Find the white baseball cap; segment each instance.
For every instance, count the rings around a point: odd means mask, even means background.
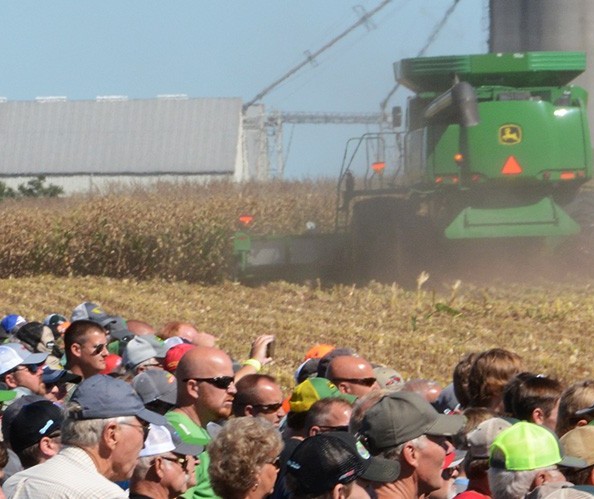
[[[151,424],[148,436],[144,444],[143,449],[139,452],[139,457],[145,457],[163,454],[170,451],[181,455],[191,455],[196,456],[204,450],[204,446],[188,444],[183,442],[174,430],[166,426]]]
[[[0,345],[0,375],[9,371],[22,364],[25,365],[32,365],[44,363],[49,354],[47,353],[33,353],[26,349],[25,346],[20,343],[7,343]]]

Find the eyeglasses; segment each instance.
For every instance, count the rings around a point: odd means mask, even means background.
[[[350,383],[362,385],[368,387],[372,387],[376,382],[377,384],[377,379],[373,377],[370,377],[366,378],[335,378],[331,380],[335,383],[338,382],[348,382]]]
[[[319,430],[322,432],[329,432],[333,431],[348,432],[349,429],[348,426],[349,425],[332,426],[327,425],[323,426],[318,426]]]
[[[107,343],[99,343],[101,344],[94,345],[92,348],[91,355],[94,356],[98,355],[107,347]],[[82,347],[83,345],[80,343],[76,343]]]
[[[283,403],[284,402],[278,402],[280,403],[270,404],[252,404],[251,403],[252,407],[257,408],[260,412],[267,413],[272,413],[276,412],[282,407]]]
[[[150,429],[150,425],[148,424],[144,424],[140,423],[140,426],[131,423],[121,422],[119,424],[133,427],[141,431],[143,435],[143,443],[145,442],[148,437],[148,436]]]
[[[186,378],[182,381],[187,382],[191,380],[199,382],[206,382],[220,389],[228,389],[231,384],[234,383],[234,376],[217,376],[219,377],[207,378]]]
[[[161,456],[162,459],[180,464],[181,467],[185,469],[188,465],[192,457],[188,456],[180,457],[173,457]]]
[[[102,343],[100,344],[94,345],[91,354],[93,356],[99,355],[107,346],[107,344],[106,343]]]
[[[19,365],[10,372],[14,372],[27,370],[32,374],[36,374],[41,367],[41,364],[29,364],[25,365]]]
[[[277,469],[280,469],[280,455],[276,457],[271,461],[266,462],[265,464],[269,464],[273,466]]]

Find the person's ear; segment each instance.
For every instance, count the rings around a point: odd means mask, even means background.
[[[244,407],[244,416],[249,416],[254,417],[256,416],[254,408],[254,406],[249,404]]]
[[[38,445],[40,450],[44,456],[48,458],[52,457],[58,453],[61,448],[61,444],[60,444],[54,439],[44,436],[40,441]]]
[[[74,343],[70,346],[70,350],[71,354],[75,357],[80,358],[82,353],[82,346],[78,343]]]
[[[341,484],[337,484],[332,490],[332,499],[346,499],[348,496],[345,485]]]
[[[407,442],[402,450],[401,456],[405,463],[414,468],[416,468],[418,463],[418,453],[416,448],[411,442]]]
[[[153,468],[160,480],[164,477],[164,460],[160,457],[156,457],[154,461]]]
[[[13,389],[17,387],[19,385],[18,384],[15,378],[14,373],[9,373],[11,374],[6,374],[4,380],[6,384],[9,389]]]
[[[547,472],[545,471],[539,471],[536,475],[532,483],[530,490],[531,490],[544,484],[548,482],[547,477],[548,479]]]
[[[531,418],[534,423],[538,425],[543,425],[544,423],[545,415],[543,410],[539,407],[537,407],[532,411]]]
[[[194,380],[190,379],[185,383],[186,387],[186,391],[189,397],[193,399],[197,399],[199,398],[198,389],[198,384],[199,383]]]
[[[589,424],[587,420],[583,419],[581,419],[576,423],[576,427],[580,427],[585,426]]]
[[[342,382],[340,382],[336,385],[340,392],[348,394],[350,393],[350,387],[348,383]]]
[[[319,426],[315,425],[314,425],[310,427],[308,431],[308,436],[314,436],[320,433],[321,433],[320,428]]]
[[[102,433],[101,439],[104,445],[109,449],[113,450],[124,437],[121,431],[121,427],[115,422],[111,422],[105,426]]]

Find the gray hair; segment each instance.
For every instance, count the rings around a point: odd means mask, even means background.
[[[492,499],[516,499],[524,497],[530,490],[536,476],[543,471],[557,471],[557,467],[553,465],[547,467],[524,471],[510,471],[498,468],[490,468],[488,472],[488,476]]]
[[[88,419],[82,420],[76,419],[75,414],[81,411],[82,407],[78,404],[72,403],[67,406],[64,420],[61,429],[61,441],[63,445],[70,445],[80,447],[95,447],[99,442],[104,429],[107,425],[114,422],[118,424],[133,421],[134,416],[124,416],[115,418],[99,419]]]
[[[136,482],[146,479],[146,475],[152,464],[156,456],[149,456],[145,457],[141,457],[137,459],[137,462],[132,474],[131,481]]]
[[[409,441],[403,443],[398,445],[398,446],[383,450],[380,455],[383,458],[395,461],[399,461],[403,450],[407,444],[411,444],[417,449],[421,449],[426,447],[425,435],[421,435],[421,436]]]

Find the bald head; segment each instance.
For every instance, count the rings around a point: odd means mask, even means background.
[[[442,391],[442,387],[436,381],[424,379],[415,379],[407,381],[403,386],[402,390],[416,393],[432,404],[436,401]]]
[[[139,336],[140,335],[144,335],[155,334],[156,332],[152,325],[144,321],[131,319],[126,322],[128,330],[135,335]]]
[[[195,347],[184,354],[179,363],[176,372],[178,382],[177,407],[191,407],[198,417],[202,425],[214,420],[225,419],[231,414],[232,403],[236,390],[233,379],[234,375],[231,358],[223,351],[213,347]]]
[[[223,351],[214,347],[197,346],[185,353],[179,362],[176,373],[176,377],[180,380],[187,378],[206,378],[227,375],[233,376],[232,362],[229,356]]]
[[[352,356],[339,356],[331,360],[326,372],[326,377],[335,383],[341,392],[359,396],[365,395],[371,391],[379,388],[373,368],[369,362],[362,357]]]

